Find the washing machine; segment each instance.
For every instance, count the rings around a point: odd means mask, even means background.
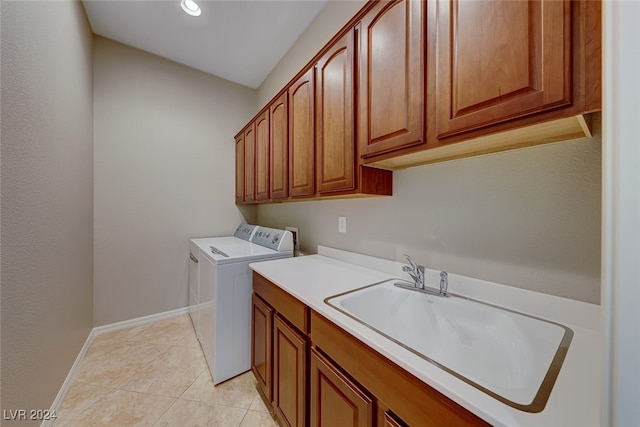
[[[191,263],[189,283],[189,295],[190,315],[205,357],[215,385],[249,370],[251,366],[251,310],[252,276],[249,264],[255,262],[289,257],[293,256],[293,237],[290,231],[270,228],[247,224],[240,224],[231,236],[194,239],[190,241],[190,255]]]

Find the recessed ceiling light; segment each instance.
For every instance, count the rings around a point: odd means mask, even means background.
[[[182,9],[188,14],[192,16],[198,16],[201,14],[201,10],[198,4],[193,0],[182,0],[181,3]]]

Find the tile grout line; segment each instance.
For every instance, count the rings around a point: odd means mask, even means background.
[[[86,412],[104,399],[104,398],[118,390],[120,391],[131,392],[169,398],[175,399],[169,407],[173,405],[177,399],[175,397],[169,396],[156,395],[147,393],[142,393],[130,390],[126,390],[121,388],[124,384],[117,384],[114,386],[106,386],[103,384],[97,384],[90,382],[86,382],[86,384],[96,387],[102,387],[110,390],[110,391],[75,416],[64,424],[68,424]],[[161,355],[172,347],[171,345],[166,345],[167,348],[162,350],[155,358],[141,366],[142,369],[157,360]],[[124,343],[128,346],[132,343],[141,342],[118,338],[112,338],[107,337],[103,338]],[[100,356],[109,358],[112,349],[110,349],[105,352],[101,353]],[[73,382],[70,384],[69,389],[70,388],[77,384],[77,378],[74,378]],[[87,357],[85,353],[80,364],[80,369]],[[153,344],[157,346],[166,346],[163,344],[144,342],[146,344]],[[90,350],[91,346],[96,341],[94,340],[87,350]],[[61,406],[64,402],[64,399],[61,403]]]
[[[100,386],[103,388],[108,388],[109,392],[106,393],[101,397],[83,410],[81,411],[70,419],[66,421],[63,425],[67,425],[72,423],[72,421],[76,419],[93,407],[101,401],[107,396],[111,394],[117,390],[114,388],[104,387]],[[98,386],[88,383],[86,384],[94,387],[98,387]],[[75,380],[74,383],[71,384],[70,389],[76,384]],[[52,426],[57,427],[55,422],[54,422]]]
[[[180,337],[166,343],[159,343],[151,338],[144,338],[145,331],[152,331],[151,334],[157,334],[159,330],[153,330],[152,322],[142,327],[136,334],[131,336],[117,337],[99,336],[104,334],[97,335],[94,337],[113,341],[123,346],[125,354],[137,344],[152,345],[158,349],[157,355],[140,366],[130,361],[122,366],[137,366],[132,375],[127,375],[123,381],[107,386],[90,382],[82,381],[78,383],[75,378],[70,387],[83,383],[90,386],[106,389],[106,394],[66,421],[64,425],[71,423],[89,411],[106,398],[117,391],[135,393],[140,395],[166,398],[171,399],[171,403],[154,419],[151,425],[157,426],[160,421],[179,400],[186,402],[192,402],[210,407],[225,407],[244,411],[238,426],[242,425],[250,412],[262,413],[264,411],[252,411],[252,406],[256,398],[260,398],[259,394],[254,395],[247,407],[243,406],[217,403],[191,399],[184,397],[187,391],[204,375],[209,373],[206,366],[177,397],[133,390],[123,388],[133,377],[146,368],[160,359],[174,348],[179,352],[189,350],[198,352],[202,356],[202,350],[189,321],[172,325],[167,329],[175,329],[184,331]],[[93,353],[89,359],[105,357],[105,363],[115,360],[117,361],[118,355],[110,354],[115,349],[107,342],[105,348],[100,352]],[[162,327],[159,333],[158,339],[162,339]],[[178,363],[175,368],[180,368],[183,364]],[[82,361],[87,361],[86,354]],[[189,344],[194,340],[195,344]],[[190,362],[187,366],[193,366]]]
[[[158,424],[158,423],[162,418],[173,406],[178,400],[177,398],[174,398],[173,402],[165,409],[151,425],[152,427]]]

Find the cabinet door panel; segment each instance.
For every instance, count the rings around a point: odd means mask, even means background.
[[[407,427],[406,423],[405,423],[400,420],[393,414],[388,410],[384,410],[384,405],[380,405],[378,408],[377,425],[381,427]]]
[[[273,400],[276,413],[284,425],[300,427],[305,426],[306,406],[306,391],[305,387],[306,381],[306,342],[304,337],[287,325],[279,316],[275,315],[274,321],[273,352]]]
[[[359,64],[360,133],[359,140],[361,154],[365,157],[423,143],[424,97],[424,2],[419,1],[398,0],[389,2],[380,2],[363,17],[359,30],[360,51]]]
[[[270,195],[271,199],[280,199],[288,197],[288,164],[289,160],[288,155],[288,95],[286,92],[274,102],[270,108],[270,123],[271,127],[270,134],[271,150],[270,154],[271,158],[270,187],[271,194]]]
[[[272,339],[273,317],[273,310],[254,294],[252,298],[252,369],[259,385],[269,401],[272,401]]]
[[[324,193],[345,190],[350,190],[355,188],[354,110],[353,103],[354,94],[353,85],[354,66],[353,61],[354,37],[353,32],[348,32],[342,39],[338,40],[318,62],[316,67],[317,101],[316,119],[317,169],[317,183],[319,192]]]
[[[534,1],[466,1],[454,0],[437,2],[437,57],[438,71],[436,75],[437,136],[441,138],[551,108],[571,104],[571,3],[567,1],[550,0]]]
[[[369,427],[373,425],[373,401],[353,383],[328,362],[322,355],[312,349],[311,354],[310,388],[311,402],[311,427]]]
[[[241,134],[236,137],[236,175],[235,179],[236,187],[236,204],[242,204],[244,201],[244,140],[244,134]]]
[[[253,122],[245,131],[244,138],[245,142],[244,181],[244,201],[247,203],[255,202],[255,126]]]
[[[315,146],[314,123],[314,71],[312,67],[289,88],[289,133],[290,143],[289,148],[290,168],[289,173],[290,195],[294,197],[314,195],[315,191],[314,181],[315,177]]]
[[[256,166],[255,173],[256,174],[255,181],[256,185],[255,189],[257,201],[269,200],[269,152],[270,148],[269,133],[269,111],[267,110],[257,118],[255,122],[255,162]]]

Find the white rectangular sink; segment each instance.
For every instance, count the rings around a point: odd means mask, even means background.
[[[544,408],[561,367],[574,332],[562,325],[454,295],[446,298],[399,288],[392,284],[398,280],[391,280],[327,298],[324,302],[462,380],[510,406],[528,412],[540,412]]]

